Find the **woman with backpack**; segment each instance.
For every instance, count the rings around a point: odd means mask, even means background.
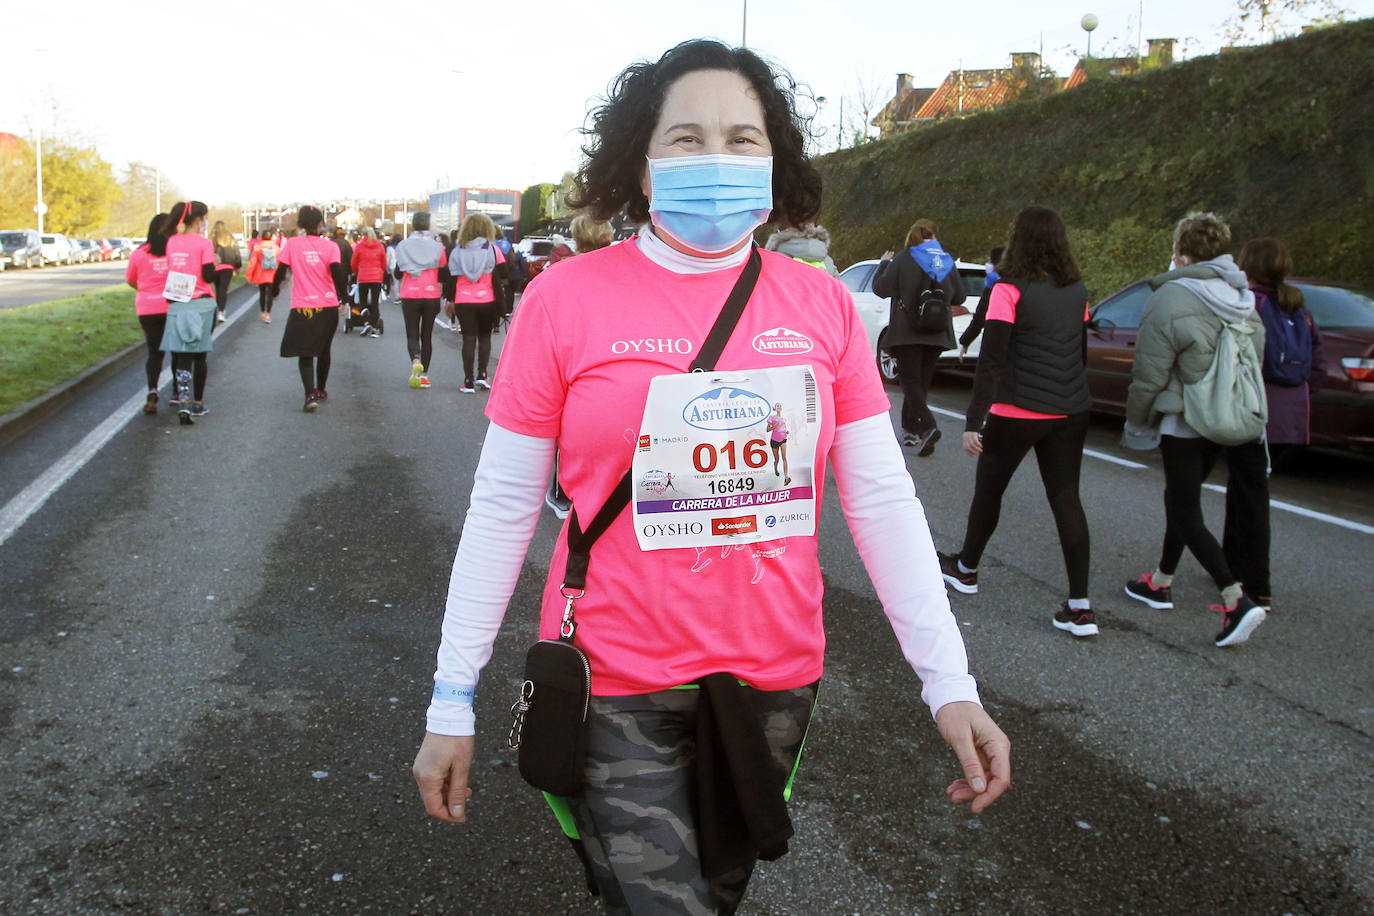
[[[1271,238],[1261,238],[1248,241],[1241,251],[1240,266],[1247,275],[1265,331],[1263,372],[1269,415],[1265,433],[1271,460],[1276,466],[1285,455],[1310,442],[1311,393],[1322,388],[1327,376],[1326,361],[1321,332],[1304,304],[1302,291],[1284,281],[1293,271],[1292,256],[1282,241]]]
[[[1001,278],[989,297],[983,341],[963,438],[964,451],[978,459],[975,488],[962,547],[955,555],[938,554],[945,582],[964,594],[977,593],[977,570],[982,554],[999,520],[1002,496],[1023,459],[1033,449],[1055,521],[1068,576],[1068,597],[1053,618],[1053,625],[1078,637],[1097,636],[1098,630],[1088,597],[1090,549],[1087,521],[1079,496],[1079,477],[1092,400],[1087,381],[1085,360],[1088,296],[1062,220],[1054,210],[1032,205],[1017,214],[997,270]]]
[[[247,281],[257,287],[260,307],[260,321],[271,324],[270,314],[274,298],[273,287],[280,249],[277,241],[272,233],[264,231],[258,243],[251,248],[246,274]]]
[[[226,320],[227,300],[229,288],[234,273],[243,267],[242,257],[237,242],[223,220],[215,222],[211,235],[215,248],[216,271],[214,284],[217,309],[216,321],[221,324]]]
[[[950,307],[964,303],[966,294],[953,257],[943,250],[937,238],[937,226],[931,219],[918,219],[910,228],[904,250],[894,258],[892,250],[885,252],[873,281],[873,293],[891,300],[884,345],[895,360],[904,398],[901,413],[902,445],[916,447],[919,458],[931,456],[941,434],[927,403],[927,395],[940,354],[956,346]]]
[[[1174,270],[1149,280],[1155,293],[1144,303],[1126,408],[1125,444],[1139,448],[1159,446],[1165,479],[1165,534],[1157,568],[1125,586],[1126,594],[1156,609],[1173,608],[1171,585],[1185,545],[1199,561],[1220,591],[1222,602],[1210,607],[1224,619],[1213,643],[1220,648],[1244,642],[1266,617],[1266,609],[1245,593],[1247,587],[1260,598],[1268,595],[1268,581],[1247,582],[1243,570],[1235,569],[1228,558],[1242,558],[1267,579],[1269,548],[1267,461],[1260,423],[1252,440],[1233,445],[1222,442],[1219,431],[1205,437],[1193,424],[1224,414],[1229,393],[1219,391],[1214,402],[1198,403],[1193,394],[1211,373],[1225,335],[1244,336],[1239,361],[1258,367],[1262,359],[1264,332],[1247,279],[1228,252],[1231,240],[1230,226],[1213,213],[1194,212],[1180,220],[1174,232]],[[1202,486],[1219,457],[1225,455],[1228,469],[1227,522],[1233,533],[1231,549],[1224,549],[1207,528],[1201,505]]]

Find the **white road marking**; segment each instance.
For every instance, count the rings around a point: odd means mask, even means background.
[[[146,392],[140,392],[127,400],[89,433],[82,440],[15,496],[0,511],[0,545],[2,545],[111,439],[136,416],[146,396]],[[226,317],[226,322],[215,329],[211,338],[217,337],[249,310],[250,304],[246,303]],[[158,380],[159,390],[167,385],[172,374],[165,368]]]

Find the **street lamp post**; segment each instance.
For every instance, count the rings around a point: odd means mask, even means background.
[[[37,199],[34,209],[37,215],[37,221],[38,233],[42,236],[44,228],[44,216],[47,209],[43,199],[42,154],[41,129],[36,134],[36,189]]]

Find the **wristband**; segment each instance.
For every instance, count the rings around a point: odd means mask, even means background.
[[[469,705],[473,705],[475,689],[473,686],[444,684],[436,681],[432,695],[432,699],[450,701]]]

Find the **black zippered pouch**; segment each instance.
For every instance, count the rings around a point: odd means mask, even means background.
[[[569,641],[545,638],[532,646],[527,653],[521,697],[512,708],[513,722],[509,744],[518,751],[518,767],[522,778],[536,788],[558,795],[573,795],[582,788],[587,746],[587,718],[590,690],[590,669],[585,655]]]

